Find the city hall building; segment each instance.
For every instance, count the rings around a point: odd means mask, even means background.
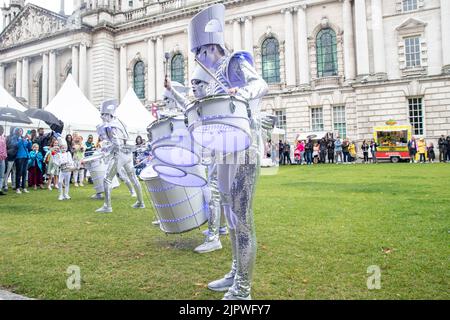
[[[104,0],[74,1],[74,13],[64,13],[64,1],[61,1],[61,12],[55,13],[32,4],[25,5],[24,0],[11,0],[9,5],[2,8],[3,24],[0,36],[0,82],[12,95],[25,99],[30,107],[44,108],[58,91],[70,72],[81,89],[93,104],[98,106],[103,100],[110,98],[121,99],[129,87],[133,87],[139,98],[147,105],[161,100],[166,69],[173,80],[189,85],[189,79],[194,67],[194,59],[188,48],[187,25],[192,16],[210,4],[221,2],[227,7],[226,44],[229,51],[246,50],[253,52],[257,70],[270,85],[270,92],[263,101],[262,109],[278,116],[279,126],[286,129],[287,139],[292,143],[299,134],[311,132],[334,132],[358,141],[372,137],[373,128],[393,119],[400,124],[411,124],[415,135],[435,141],[441,134],[450,135],[450,0],[229,0],[219,1],[197,0]]]

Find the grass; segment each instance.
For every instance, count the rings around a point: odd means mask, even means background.
[[[253,295],[257,299],[449,299],[450,166],[445,164],[423,165],[397,164],[374,165],[293,167],[283,167],[277,176],[261,176],[255,202],[258,249]],[[199,230],[187,234],[167,236],[151,225],[153,217],[152,209],[137,212],[128,208],[133,203],[123,186],[113,193],[114,213],[109,215],[94,214],[94,210],[102,204],[89,199],[93,188],[71,189],[72,202],[56,202],[57,192],[37,191],[27,195],[12,194],[0,198],[0,286],[20,294],[40,299],[219,299],[223,295],[207,291],[206,284],[228,272],[230,257],[229,239],[223,239],[224,250],[206,255],[195,254],[191,250],[203,240]],[[82,290],[70,290],[66,288],[67,269],[71,264],[81,267]],[[372,265],[381,267],[381,290],[367,290],[367,268]]]

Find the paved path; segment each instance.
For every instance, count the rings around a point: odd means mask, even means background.
[[[15,294],[7,291],[1,290],[0,291],[0,300],[32,300],[26,297]]]

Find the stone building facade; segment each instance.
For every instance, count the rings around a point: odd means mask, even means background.
[[[227,8],[225,39],[229,51],[245,49],[254,53],[257,69],[269,82],[270,92],[263,102],[263,110],[277,114],[291,142],[301,133],[325,131],[332,131],[356,140],[371,138],[374,126],[381,125],[391,119],[403,124],[412,123],[416,134],[435,141],[441,134],[450,135],[450,0],[228,0],[220,1],[198,0],[122,0],[75,0],[73,14],[55,13],[31,4],[25,5],[23,0],[12,0],[9,5],[1,9],[4,23],[0,39],[0,84],[15,96],[24,98],[31,107],[44,107],[55,95],[70,72],[86,96],[97,106],[106,98],[122,99],[128,87],[133,87],[144,103],[149,104],[160,100],[163,90],[163,81],[166,73],[187,85],[194,66],[193,55],[189,53],[187,27],[191,17],[209,4],[223,2]]]

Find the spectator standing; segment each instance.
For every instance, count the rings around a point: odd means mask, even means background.
[[[28,185],[31,189],[32,186],[36,191],[38,186],[42,189],[44,188],[43,185],[43,157],[39,150],[39,144],[35,143],[32,146],[32,150],[29,155],[28,164]]]
[[[54,157],[59,151],[59,144],[56,138],[54,138],[51,143],[48,151],[46,154],[44,163],[45,162],[47,166],[47,187],[51,192],[52,188],[52,182],[55,188],[58,184],[59,168],[54,162]]]
[[[363,153],[364,161],[365,164],[369,163],[369,151],[370,147],[369,144],[367,144],[366,140],[364,140],[361,146],[361,149]]]
[[[447,144],[446,142],[447,150],[446,148],[447,152],[447,161],[450,162],[450,135],[448,136],[447,136],[446,140]]]
[[[448,145],[447,140],[444,135],[441,135],[441,136],[438,141],[439,155],[439,161],[441,162],[445,162],[447,158],[447,151]]]
[[[342,141],[341,140],[338,136],[334,143],[335,157],[336,163],[343,163],[342,143]]]
[[[335,145],[335,141],[331,138],[329,138],[327,143],[328,157],[328,163],[332,163],[334,164]]]
[[[427,151],[426,143],[424,138],[420,138],[418,144],[418,151],[420,158],[419,160],[421,164],[426,162],[426,149]]]
[[[3,181],[5,173],[7,157],[6,138],[4,135],[4,127],[0,125],[0,195],[5,195],[5,193],[2,188],[3,186]]]
[[[417,152],[417,143],[415,137],[413,136],[409,142],[408,140],[408,147],[410,158],[410,163],[415,163],[415,159]]]
[[[26,181],[28,165],[29,153],[31,150],[31,145],[30,136],[23,137],[23,129],[17,127],[14,131],[14,135],[12,143],[17,145],[17,153],[15,161],[16,171],[16,193],[18,194],[25,193],[29,193],[27,189]]]
[[[81,186],[79,187],[84,187],[84,165],[81,163],[85,156],[85,146],[83,142],[83,137],[77,134],[74,134],[73,139],[72,152],[74,165],[73,178],[74,186],[76,187]]]
[[[283,140],[279,140],[279,144],[278,145],[279,147],[278,151],[279,149],[279,162],[280,160],[279,164],[281,165],[285,163],[283,163],[284,159],[284,145],[282,141]]]
[[[73,155],[73,136],[71,134],[67,134],[65,139],[66,141],[67,152],[71,153],[72,157]],[[76,135],[78,134],[73,134]]]
[[[96,149],[95,146],[94,139],[92,135],[89,135],[87,140],[85,144],[85,156],[89,156],[93,154]]]
[[[16,160],[17,150],[17,145],[13,144],[12,139],[13,141],[14,133],[14,127],[10,127],[10,134],[7,138],[6,136],[7,159],[5,164],[6,168],[6,172],[4,176],[3,185],[3,189],[6,193],[8,190],[8,182],[10,174],[11,174],[11,185],[13,190],[17,189],[16,188],[15,183],[16,179],[15,158]]]
[[[378,144],[374,141],[376,140],[372,139],[370,145],[370,149],[372,157],[372,161],[373,163],[377,163],[377,159],[376,154],[378,146]]]
[[[325,138],[322,138],[319,143],[319,153],[320,163],[326,163],[327,146],[327,142]]]
[[[306,164],[308,165],[312,165],[313,161],[313,150],[314,146],[312,141],[311,138],[308,138],[307,143],[306,141],[305,146]]]
[[[303,141],[298,141],[297,147],[296,150],[298,152],[299,158],[299,164],[301,165],[305,164],[303,163],[305,152],[305,142]]]
[[[315,144],[313,150],[313,162],[314,164],[318,164],[320,161],[320,144],[319,142]]]
[[[287,140],[284,145],[284,157],[283,161],[286,165],[287,164],[291,165],[292,163],[290,155],[291,151],[291,147]]]
[[[427,149],[428,156],[428,160],[431,164],[432,163],[435,161],[435,157],[434,144],[432,143],[430,143]]]
[[[357,154],[356,145],[354,141],[352,141],[349,145],[348,149],[350,156],[350,162],[354,164],[357,159]]]
[[[349,145],[349,140],[347,139],[345,139],[342,144],[342,150],[344,157],[344,163],[349,163],[350,161]]]

